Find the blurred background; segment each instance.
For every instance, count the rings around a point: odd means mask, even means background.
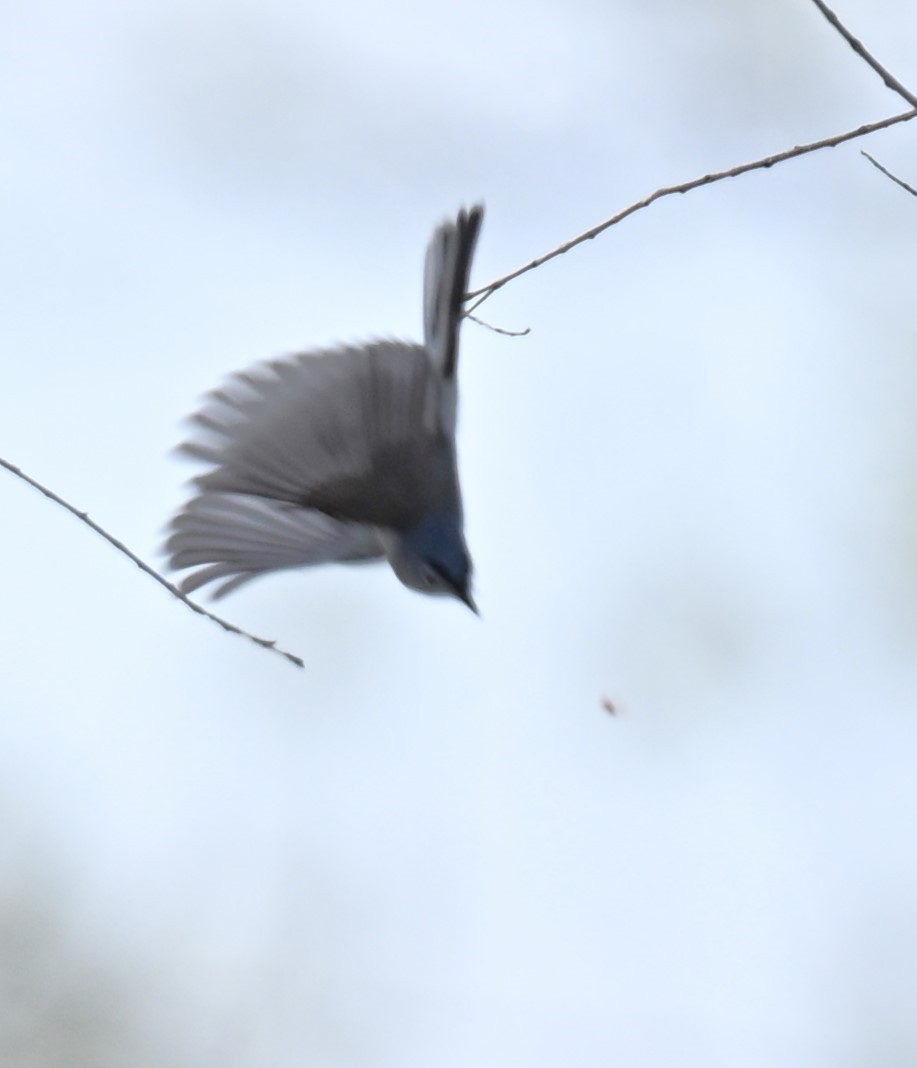
[[[480,309],[493,324],[532,332],[518,340],[464,326],[460,450],[480,621],[458,605],[410,595],[384,566],[307,570],[257,582],[220,606],[230,619],[303,655],[304,672],[199,619],[66,513],[0,473],[0,1064],[14,1068],[174,1065],[198,1068],[530,1068],[624,1066],[900,1066],[917,1064],[917,338],[913,294],[917,203],[860,157],[863,146],[903,178],[917,182],[916,126],[906,126],[662,203],[509,286]],[[168,454],[199,394],[247,363],[328,342],[420,334],[421,261],[432,226],[464,202],[488,205],[473,280],[483,285],[658,188],[906,110],[808,3],[785,0],[486,2],[223,0],[0,4],[0,455],[51,486],[152,562],[190,470]],[[902,82],[917,88],[917,8],[905,1],[845,0],[838,13]]]

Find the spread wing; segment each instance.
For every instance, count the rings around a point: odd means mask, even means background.
[[[377,527],[400,528],[422,513],[431,497],[457,491],[453,447],[441,430],[441,381],[423,346],[379,341],[370,345],[321,351],[265,364],[231,378],[224,387],[211,394],[191,421],[193,434],[179,450],[211,467],[194,481],[198,491],[173,520],[166,546],[172,568],[201,567],[182,582],[186,592],[218,579],[230,578],[218,590],[219,596],[266,571],[329,561],[367,559],[382,555]]]

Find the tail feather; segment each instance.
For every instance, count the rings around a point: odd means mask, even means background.
[[[483,216],[483,205],[477,205],[469,209],[461,209],[455,221],[444,222],[433,235],[426,254],[424,278],[424,322],[426,346],[444,378],[451,379],[455,376],[458,352],[458,340],[465,292],[467,288],[471,265]]]

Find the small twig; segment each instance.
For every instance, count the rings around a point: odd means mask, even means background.
[[[917,197],[917,190],[906,182],[891,172],[868,153],[864,150],[861,150],[861,154],[875,167],[886,176],[913,196]]]
[[[0,458],[0,465],[14,475],[72,514],[129,559],[139,568],[171,593],[193,611],[217,624],[225,631],[241,636],[266,649],[276,652],[300,668],[304,667],[303,659],[278,647],[274,641],[258,637],[213,614],[192,600],[181,590],[162,576],[113,536],[89,517],[87,513],[81,511],[5,459]]]
[[[522,337],[527,335],[531,332],[531,328],[527,327],[522,330],[515,331],[495,326],[470,313],[466,312],[464,317],[468,318],[480,325],[494,332],[505,336],[514,337]]]
[[[917,108],[917,97],[912,93],[885,68],[875,58],[865,47],[843,24],[831,8],[821,0],[812,0],[815,5],[833,27],[840,33],[850,46],[882,79],[885,85],[897,93],[914,108]]]
[[[713,173],[676,185],[660,188],[645,198],[632,204],[605,221],[525,265],[466,295],[466,300],[475,300],[465,315],[472,313],[486,300],[509,282],[553,259],[594,238],[631,215],[650,206],[654,202],[668,196],[686,193],[700,187],[743,175],[752,171],[769,168],[793,158],[826,148],[830,148],[917,117],[917,106],[912,110],[861,126],[854,130],[800,146],[722,171]]]

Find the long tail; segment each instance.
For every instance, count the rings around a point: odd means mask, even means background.
[[[424,280],[424,325],[426,346],[446,379],[454,378],[457,364],[459,330],[462,317],[463,298],[467,288],[471,265],[484,211],[483,205],[476,205],[469,209],[462,209],[454,222],[446,222],[439,226],[433,235],[426,253]]]

